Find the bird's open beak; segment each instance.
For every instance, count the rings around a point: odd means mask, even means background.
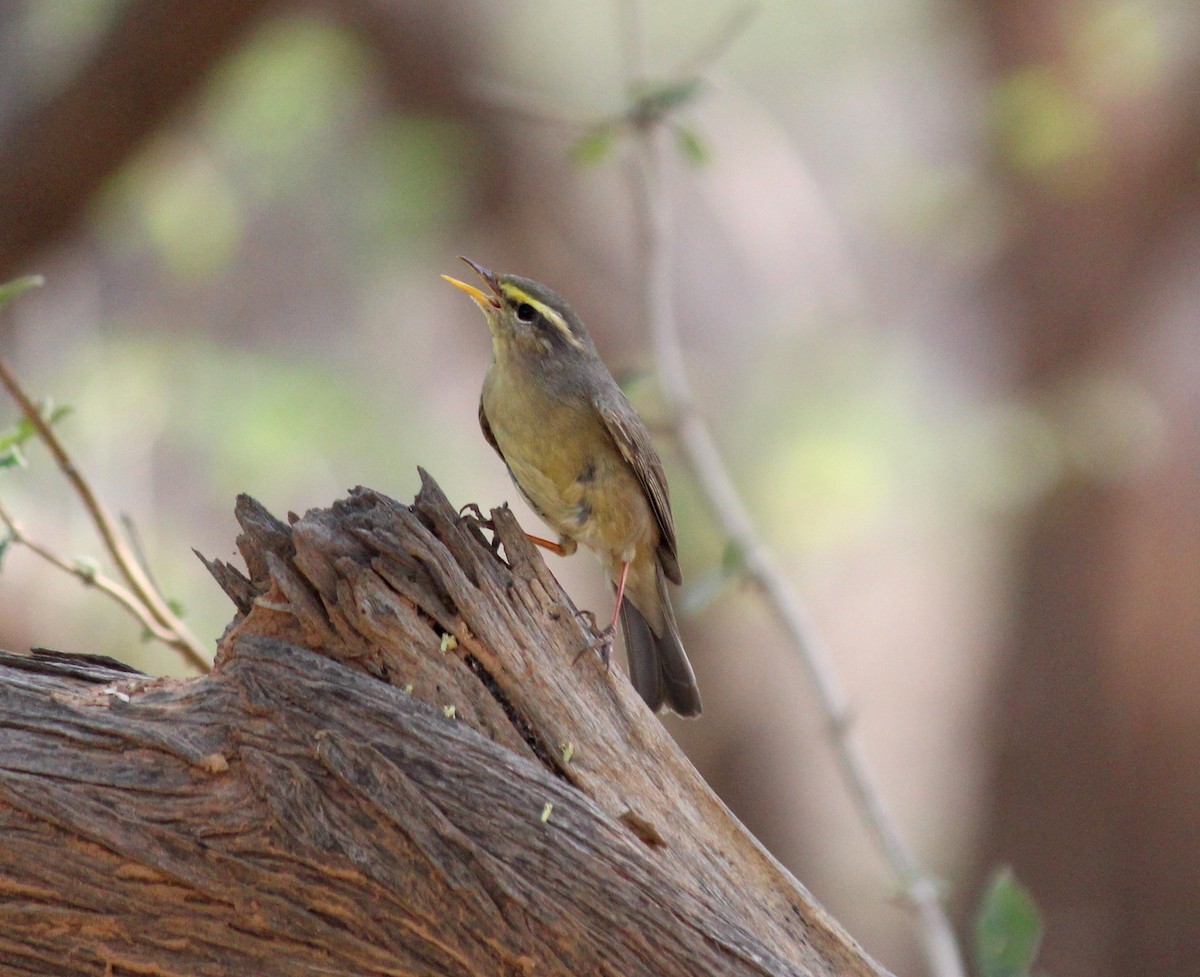
[[[486,315],[501,307],[499,286],[497,278],[490,270],[466,257],[459,257],[473,268],[490,288],[493,294],[489,295],[479,288],[446,275],[440,276],[446,281],[469,295]]]

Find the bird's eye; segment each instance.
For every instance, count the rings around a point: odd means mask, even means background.
[[[520,303],[516,310],[517,317],[520,321],[528,323],[533,322],[537,315],[535,308],[528,303]]]

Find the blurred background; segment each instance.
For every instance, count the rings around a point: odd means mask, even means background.
[[[763,0],[707,73],[704,94],[678,116],[698,145],[671,164],[677,307],[698,402],[766,539],[813,615],[855,704],[858,732],[902,826],[945,889],[963,937],[990,867],[1010,863],[1045,912],[1044,970],[1056,977],[1197,974],[1200,944],[1200,424],[1200,10],[1188,0]],[[589,163],[577,149],[589,126],[626,108],[619,4],[442,0],[1,0],[0,5],[0,281],[36,271],[48,281],[1,314],[0,347],[33,392],[75,408],[59,430],[110,509],[131,515],[153,571],[203,640],[214,642],[233,611],[190,551],[234,558],[234,495],[251,493],[279,516],[330,503],[358,483],[409,500],[424,465],[456,504],[512,502],[535,527],[477,428],[476,404],[491,345],[478,310],[437,276],[464,272],[456,254],[545,281],[569,298],[652,427],[658,403],[639,306],[629,179],[620,143]],[[677,453],[663,435],[683,553],[683,633],[706,697],[702,721],[668,725],[727,803],[879,960],[900,975],[924,972],[911,921],[838,782],[809,687],[761,600],[724,575],[725,549]],[[177,658],[146,643],[122,613],[23,549],[11,549],[0,574],[0,645],[108,653],[155,673],[186,674]],[[31,447],[29,468],[0,472],[0,496],[33,537],[69,557],[103,552],[43,449]],[[666,0],[642,5],[647,64],[664,79],[706,47],[734,8]],[[582,607],[612,607],[596,564],[586,555],[550,564]],[[0,429],[18,416],[0,403]]]

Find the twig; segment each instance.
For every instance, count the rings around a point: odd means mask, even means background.
[[[200,643],[166,603],[139,564],[136,556],[121,536],[116,523],[100,502],[89,484],[76,467],[52,428],[42,416],[36,405],[20,385],[8,364],[0,357],[0,381],[25,414],[83,504],[128,588],[119,588],[125,596],[139,604],[145,613],[135,615],[144,625],[146,617],[156,626],[148,627],[150,633],[181,653],[188,663],[202,672],[208,671],[211,667]],[[45,551],[39,555],[62,567],[65,562]],[[106,590],[114,599],[128,607],[125,600]],[[5,519],[12,533],[12,521]],[[68,562],[64,568],[74,572]]]
[[[757,13],[757,4],[745,3],[732,10],[718,28],[698,50],[678,65],[675,71],[675,77],[689,77],[701,73],[721,56],[730,44],[741,35],[749,23]],[[629,75],[630,79],[638,75]]]
[[[580,132],[590,129],[596,125],[594,116],[581,113],[573,114],[563,110],[552,110],[532,99],[528,94],[492,80],[484,80],[473,84],[471,93],[485,103],[489,111],[498,111],[514,118],[544,126],[560,128]]]
[[[132,518],[126,513],[122,513],[119,518],[124,535],[139,566],[142,570],[150,584],[156,591],[161,593],[161,589],[150,568],[138,529]]]
[[[683,456],[712,515],[742,559],[744,572],[780,619],[816,693],[839,769],[859,814],[903,888],[905,899],[915,909],[921,924],[921,936],[930,972],[938,977],[963,977],[965,971],[956,937],[941,902],[937,884],[920,863],[888,809],[853,731],[853,714],[827,652],[797,595],[792,591],[756,531],[696,405],[687,377],[673,307],[670,198],[663,172],[665,131],[660,119],[634,131],[634,208],[641,259],[641,306],[652,337],[656,372],[664,403]],[[635,0],[623,0],[621,6],[626,64],[631,94],[644,75]]]
[[[175,636],[155,622],[146,609],[135,596],[119,584],[104,575],[81,564],[64,559],[45,546],[31,539],[4,504],[0,501],[0,520],[8,530],[8,538],[14,543],[22,545],[52,565],[78,578],[87,586],[94,587],[115,601],[129,613],[157,640],[170,644],[175,641]]]

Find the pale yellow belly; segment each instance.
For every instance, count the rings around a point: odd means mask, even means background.
[[[655,553],[659,538],[658,528],[643,489],[589,404],[579,410],[531,397],[526,390],[509,397],[485,385],[483,404],[490,428],[518,487],[548,524],[567,542],[575,541],[595,552],[611,575],[615,576],[621,563]]]

